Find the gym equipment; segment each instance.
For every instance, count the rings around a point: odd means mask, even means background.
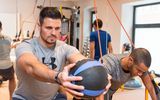
[[[151,81],[154,87],[156,95],[158,100],[160,100],[160,92],[159,83],[156,83],[154,79],[155,77],[159,77],[160,76],[157,72],[156,74],[154,70],[151,70],[150,72],[151,76],[150,74],[151,78]]]
[[[86,37],[86,41],[85,39],[83,47],[82,51],[83,49],[82,53],[85,57],[90,58],[90,47],[89,42],[90,44],[89,37]]]
[[[84,98],[93,98],[97,96],[98,96],[105,91],[105,87],[107,86],[108,82],[107,78],[108,76],[106,71],[104,67],[99,61],[88,59],[83,59],[85,60],[78,61],[75,66],[75,67],[71,69],[70,74],[70,75],[77,76],[82,76],[83,78],[83,80],[79,81],[75,81],[71,83],[78,85],[82,85],[86,88],[84,90],[80,91],[78,91],[84,93]]]
[[[158,86],[154,80],[153,78],[152,80],[151,80],[155,90],[157,98],[157,100],[160,100],[160,90]]]

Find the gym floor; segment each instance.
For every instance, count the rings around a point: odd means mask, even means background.
[[[9,100],[9,96],[8,85],[8,81],[4,81],[6,82],[2,82],[4,83],[0,85],[0,100]]]
[[[141,88],[134,90],[120,90],[116,93],[115,94],[113,97],[113,100],[145,100],[145,91],[144,93],[145,90],[143,86],[142,88]],[[2,85],[0,85],[0,100],[9,100],[8,84],[8,81],[4,81]],[[72,96],[70,95],[68,95],[68,100],[71,100]],[[150,96],[148,100],[152,100],[150,98]]]
[[[143,87],[138,89],[132,90],[120,90],[115,93],[113,97],[113,100],[143,100],[147,100],[147,99],[145,99],[145,88]],[[150,96],[148,95],[148,100],[152,100],[151,99]]]

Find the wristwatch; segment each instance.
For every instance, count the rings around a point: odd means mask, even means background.
[[[58,77],[60,73],[61,72],[58,72],[55,77],[54,80],[55,78],[55,82],[59,84],[60,86],[61,84],[61,83]]]

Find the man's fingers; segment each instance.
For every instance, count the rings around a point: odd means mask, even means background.
[[[80,85],[76,85],[69,82],[66,82],[62,85],[65,87],[71,89],[84,90],[84,86]]]
[[[112,79],[111,75],[108,74],[107,80],[108,78],[108,83],[106,87],[104,92],[102,93],[105,94],[106,94],[111,86],[111,79]]]
[[[80,76],[69,76],[67,79],[67,81],[81,81],[83,78]]]
[[[84,94],[80,92],[67,88],[64,89],[72,95],[76,97],[80,97],[84,96]]]
[[[107,83],[109,84],[107,85],[104,92],[102,93],[105,94],[108,92],[108,91],[111,85],[111,83]]]

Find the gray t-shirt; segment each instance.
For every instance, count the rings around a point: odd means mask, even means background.
[[[49,67],[50,69],[58,71],[62,70],[64,65],[65,65],[67,59],[70,55],[75,53],[79,53],[79,52],[76,48],[69,45],[61,41],[58,40],[57,39],[55,48],[46,48],[41,45],[38,40],[38,38],[33,38],[35,39],[27,40],[25,41],[18,45],[18,46],[16,49],[16,57],[19,58],[24,52],[32,53],[36,56],[38,60]],[[39,81],[28,75],[18,67],[16,67],[16,72],[18,80],[18,86],[15,92],[15,93],[24,97],[28,100],[51,100],[56,94],[59,87],[59,85],[55,83],[54,84],[50,83],[43,82]]]
[[[3,37],[5,38],[0,39],[0,69],[6,69],[12,66],[12,63],[10,57],[11,45],[11,41],[12,41],[10,37],[6,36]]]
[[[108,73],[109,74],[112,76],[111,82],[111,86],[108,92],[107,91],[107,95],[111,95],[115,93],[120,87],[121,85],[128,81],[131,77],[130,73],[125,72],[122,68],[121,64],[120,63],[121,59],[125,56],[127,56],[127,54],[118,54],[120,55],[112,54],[108,54],[102,57],[104,66],[105,66],[106,70]],[[104,100],[108,100],[110,99],[106,99]]]

